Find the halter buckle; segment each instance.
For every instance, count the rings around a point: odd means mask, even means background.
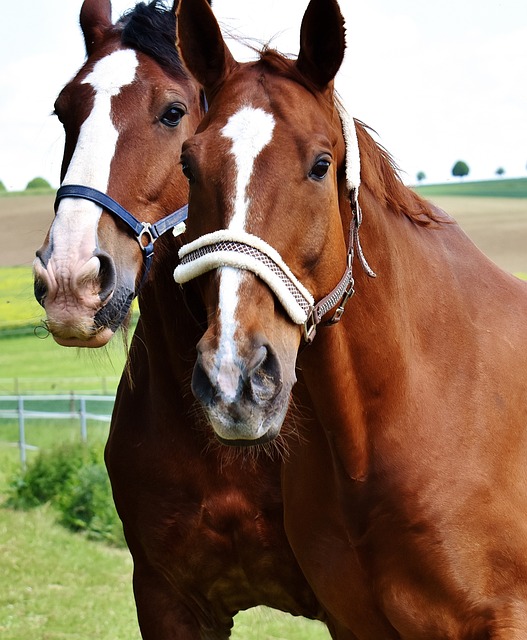
[[[153,245],[156,239],[152,231],[152,227],[151,223],[145,222],[141,222],[142,228],[136,238],[142,250],[146,253],[148,253],[148,251],[153,249]]]
[[[304,338],[305,342],[309,344],[313,341],[316,334],[317,328],[317,324],[315,316],[314,308],[312,307],[306,320],[303,325],[303,330]]]
[[[340,303],[333,315],[327,323],[329,325],[335,324],[339,322],[345,310],[345,307],[349,299],[353,296],[355,292],[354,285],[354,280],[352,276],[345,290]]]

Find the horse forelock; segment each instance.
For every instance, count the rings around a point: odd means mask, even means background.
[[[154,0],[148,4],[141,2],[133,9],[122,16],[115,26],[121,30],[121,41],[123,45],[133,48],[147,55],[153,59],[166,71],[170,74],[179,77],[188,75],[183,66],[175,45],[176,35],[176,18],[172,9],[167,7],[159,0]]]

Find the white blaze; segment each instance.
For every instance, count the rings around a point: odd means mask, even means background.
[[[232,203],[232,215],[228,229],[245,230],[248,214],[251,204],[248,194],[248,187],[253,173],[255,160],[267,144],[271,141],[275,124],[273,116],[262,109],[245,106],[231,116],[222,131],[222,135],[232,141],[231,153],[234,157],[236,172],[235,188]],[[242,278],[247,275],[241,270],[223,266],[219,271],[220,282],[219,289],[219,304],[221,331],[218,356],[218,381],[224,393],[234,398],[236,393],[238,381],[230,372],[235,371],[236,347],[234,336],[236,330],[235,313],[238,303],[238,292]]]
[[[260,152],[271,141],[275,123],[273,116],[261,109],[257,109],[247,106],[231,116],[222,131],[222,135],[232,141],[232,154],[235,160],[236,168],[236,176],[235,193],[233,203],[233,216],[229,224],[230,229],[245,230],[245,224],[250,202],[247,196],[247,190],[253,170],[255,161]]]
[[[116,51],[98,61],[82,83],[92,85],[95,94],[92,111],[81,126],[76,147],[62,185],[79,184],[107,192],[111,163],[114,156],[119,133],[111,119],[111,99],[120,93],[123,87],[134,82],[138,61],[136,53],[129,49]],[[83,257],[89,257],[95,248],[97,228],[102,209],[94,203],[84,200],[66,198],[60,201],[52,232],[54,260],[66,262],[73,247],[83,248]]]

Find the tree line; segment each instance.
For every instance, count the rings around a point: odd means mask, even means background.
[[[36,177],[28,182],[26,186],[25,191],[52,189],[51,185],[48,181],[41,177]],[[7,190],[3,182],[0,179],[0,193],[4,193],[8,191]]]
[[[460,178],[460,179],[465,177],[468,175],[470,170],[468,164],[462,160],[458,160],[453,166],[451,172],[452,176]],[[416,176],[419,183],[426,179],[426,175],[423,171],[419,171]],[[500,177],[505,174],[505,169],[501,166],[496,169],[495,174]]]

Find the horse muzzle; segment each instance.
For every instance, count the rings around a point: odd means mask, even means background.
[[[128,314],[134,295],[135,286],[132,277],[130,283],[124,282],[118,283],[117,272],[114,262],[110,256],[101,251],[97,251],[88,259],[75,262],[63,261],[55,261],[50,251],[40,250],[33,264],[34,276],[34,290],[36,299],[46,311],[45,325],[57,343],[63,346],[90,347],[104,346],[111,338]]]
[[[284,384],[280,362],[271,345],[259,344],[244,358],[233,358],[198,344],[198,357],[193,371],[192,386],[193,394],[203,407],[217,438],[224,444],[235,446],[250,446],[270,441],[278,435],[287,409],[292,384]]]

